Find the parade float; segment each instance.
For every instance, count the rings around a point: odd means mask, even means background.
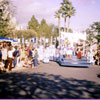
[[[68,53],[71,47],[72,53],[71,57],[67,58],[66,59],[66,54],[64,57],[64,50],[59,56],[56,60],[59,64],[59,65],[67,67],[67,66],[76,67],[89,67],[91,64],[87,59],[85,55],[85,45],[86,37],[86,33],[84,33],[78,32],[80,33],[76,32],[72,33],[61,32],[60,41],[60,47],[62,51],[62,48],[66,48],[66,53]],[[78,58],[75,53],[77,49],[81,49],[82,51],[82,55],[81,59]]]

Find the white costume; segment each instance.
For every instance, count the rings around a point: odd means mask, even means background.
[[[44,52],[43,51],[44,47],[41,45],[38,50],[39,58],[38,58],[41,62],[43,60]]]
[[[48,47],[44,49],[44,57],[43,62],[45,63],[49,63],[49,59],[50,55],[49,54],[49,48]]]

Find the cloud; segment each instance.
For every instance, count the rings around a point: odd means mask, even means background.
[[[15,5],[17,8],[17,12],[16,17],[18,21],[18,25],[19,24],[25,27],[26,26],[27,26],[29,20],[31,19],[32,15],[36,15],[35,16],[38,20],[40,23],[42,19],[45,18],[48,24],[52,23],[56,25],[58,24],[57,18],[56,20],[54,16],[56,10],[60,7],[60,2],[61,4],[62,0],[13,0]],[[75,16],[71,18],[71,22],[70,27],[74,29],[76,28],[79,29],[83,29],[83,25],[85,27],[94,21],[100,18],[100,14],[98,10],[100,8],[99,5],[99,0],[70,0],[73,4],[74,8],[75,6],[76,12]],[[64,26],[64,19],[61,19],[61,26]],[[91,18],[92,15],[92,20]]]
[[[85,6],[94,5],[96,2],[96,0],[70,0],[72,3],[78,6]]]
[[[95,0],[80,0],[80,4],[87,6],[90,5],[95,4]]]
[[[19,0],[21,1],[16,3],[18,4],[16,4],[18,8],[16,17],[19,22],[19,24],[22,24],[22,26],[24,22],[25,23],[27,24],[30,19],[31,19],[32,15],[36,15],[34,16],[38,19],[39,23],[44,17],[46,19],[47,23],[54,23],[55,20],[54,15],[54,14],[58,7],[52,7],[52,5],[48,3],[40,2],[33,0]]]

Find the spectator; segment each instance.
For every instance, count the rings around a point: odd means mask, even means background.
[[[5,72],[4,64],[1,58],[0,60],[0,72]]]
[[[82,53],[80,49],[79,50],[77,54],[78,59],[81,59],[82,57]]]
[[[2,59],[5,66],[7,62],[7,51],[8,53],[6,44],[4,44],[1,52],[2,52]],[[5,67],[6,69],[6,66]]]
[[[35,50],[34,59],[34,67],[37,68],[38,64],[38,52],[39,51]]]
[[[13,54],[13,51],[11,46],[10,45],[8,52],[8,57],[7,61],[8,59],[7,65],[8,71],[11,71],[12,67]]]
[[[2,59],[2,52],[1,49],[2,51],[2,46],[0,42],[0,59]]]
[[[15,46],[15,51],[13,53],[14,59],[13,60],[13,64],[15,68],[16,66],[18,61],[17,60],[19,59],[17,59],[19,56],[19,50],[17,48],[19,47]]]

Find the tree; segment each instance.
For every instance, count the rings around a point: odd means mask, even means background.
[[[63,0],[63,3],[61,3],[61,7],[60,8],[62,11],[62,16],[64,19],[64,32],[66,32],[66,20],[68,16],[68,23],[67,32],[69,32],[69,27],[71,15],[72,17],[75,13],[75,10],[73,6],[72,7],[72,3],[68,0]]]
[[[40,30],[40,31],[39,35],[40,33],[42,37],[44,37],[46,33],[47,27],[48,27],[46,23],[46,20],[44,19],[42,19],[39,30]]]
[[[92,31],[98,32],[97,33],[97,35],[95,37],[99,43],[100,41],[100,22],[94,22],[91,26]]]
[[[73,31],[70,27],[68,30],[69,33],[73,33]]]
[[[33,30],[28,29],[26,30],[16,30],[15,33],[16,37],[19,38],[23,38],[24,36],[24,39],[29,39],[33,37],[36,37],[36,32]]]
[[[12,3],[8,0],[3,0],[1,1],[0,2],[0,36],[5,37],[10,35],[8,34],[11,34],[13,29],[10,27],[10,22],[12,14],[13,16],[14,10],[12,5],[9,5]]]
[[[53,35],[53,27],[55,27],[51,24],[49,25],[48,26],[46,37],[49,39],[51,39],[51,38]]]
[[[61,3],[61,8],[59,9],[62,9],[62,16],[64,19],[64,32],[66,32],[66,19],[68,16],[68,10],[69,0],[63,0],[63,3]]]
[[[52,34],[52,35],[53,38],[57,38],[59,36],[58,32],[58,28],[56,27],[55,26]]]
[[[58,18],[58,24],[59,34],[60,36],[60,21],[61,15],[59,11],[59,10],[55,12],[55,18]]]
[[[92,30],[88,28],[87,30],[86,28],[87,38],[87,42],[89,43],[93,42],[93,40],[95,37],[95,35],[94,35]]]
[[[47,24],[45,19],[42,19],[40,24],[39,24],[37,19],[33,16],[32,17],[28,24],[28,28],[29,30],[33,30],[36,34],[36,37],[40,38],[43,37],[50,39],[52,38],[50,37],[54,34],[52,34],[53,32],[53,28],[54,26],[52,24],[50,25]],[[31,34],[30,33],[30,35],[31,35]]]
[[[90,26],[86,31],[87,35],[87,42],[90,46],[90,44],[94,44],[97,43],[99,48],[100,38],[100,22],[95,22],[91,25]]]
[[[41,37],[44,37],[50,39],[52,35],[53,29],[53,25],[52,24],[50,25],[47,24],[45,19],[42,19],[39,30],[39,35],[40,33]]]
[[[89,33],[88,31],[90,38],[92,34],[92,38],[96,38],[99,43],[100,41],[100,22],[94,22],[91,26],[90,24],[90,29],[88,29]]]
[[[67,32],[69,32],[70,19],[71,17],[75,15],[75,10],[71,3],[70,4],[68,8],[68,23]]]
[[[28,24],[28,29],[34,30],[34,31],[38,32],[39,30],[39,25],[38,21],[35,17],[34,14]]]
[[[60,39],[61,35],[60,30],[60,21],[61,17],[62,9],[59,9],[59,10],[55,12],[55,17],[58,18],[58,24],[59,36],[59,42],[60,44]]]

